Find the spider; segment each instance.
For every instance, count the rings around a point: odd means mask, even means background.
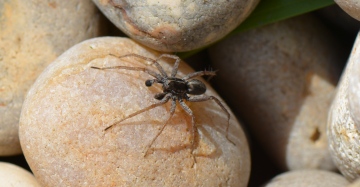
[[[150,87],[155,83],[162,84],[163,92],[155,94],[154,98],[160,101],[156,103],[135,112],[112,124],[104,129],[106,131],[112,128],[116,125],[128,119],[166,103],[171,100],[170,114],[169,116],[156,135],[146,147],[144,158],[148,155],[149,150],[153,144],[162,132],[175,112],[177,101],[185,112],[191,117],[191,121],[192,127],[191,131],[192,135],[191,142],[191,153],[193,156],[195,136],[198,131],[195,122],[195,117],[191,109],[186,104],[184,101],[199,102],[211,100],[215,101],[226,114],[227,116],[226,138],[233,144],[234,144],[228,137],[230,114],[220,101],[219,99],[213,96],[202,95],[206,92],[206,87],[204,83],[197,79],[192,79],[196,77],[207,75],[212,76],[216,75],[214,71],[200,71],[191,73],[181,78],[176,78],[179,64],[181,60],[177,55],[164,54],[160,55],[156,60],[136,54],[131,53],[123,56],[117,56],[109,54],[120,59],[126,57],[134,57],[148,61],[155,65],[159,72],[159,73],[156,72],[147,68],[139,67],[120,66],[102,67],[96,67],[92,66],[91,68],[100,70],[115,69],[120,69],[145,72],[155,78],[153,79],[149,79],[145,81],[145,86]],[[170,77],[163,68],[157,61],[162,58],[167,58],[174,59],[175,61]],[[193,162],[196,162],[195,157]]]

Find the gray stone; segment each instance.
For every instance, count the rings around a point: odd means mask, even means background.
[[[210,54],[214,68],[219,70],[218,77],[214,80],[221,93],[243,120],[245,125],[249,127],[252,133],[277,164],[284,169],[319,169],[334,170],[335,166],[332,162],[328,149],[326,130],[327,115],[334,93],[337,81],[340,73],[336,65],[342,61],[337,52],[333,48],[336,44],[325,28],[313,17],[306,15],[280,22],[231,37],[219,43],[210,49]]]
[[[206,46],[222,38],[241,23],[252,11],[260,0],[194,0],[190,1],[174,0],[168,1],[146,0],[133,0],[129,1],[123,0],[93,0],[94,2],[111,21],[125,33],[133,39],[149,47],[160,51],[173,52],[187,51]]]

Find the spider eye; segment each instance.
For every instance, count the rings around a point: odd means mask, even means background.
[[[146,86],[148,87],[152,86],[153,82],[152,80],[146,80],[145,83]]]
[[[196,95],[200,95],[206,92],[206,87],[204,83],[199,80],[195,79],[193,79],[187,82],[187,93],[189,94]]]

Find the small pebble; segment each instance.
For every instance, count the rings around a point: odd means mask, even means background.
[[[40,187],[40,185],[32,174],[26,170],[16,165],[9,163],[4,162],[0,162],[0,186],[3,187]]]
[[[336,173],[331,172],[322,170],[296,170],[294,171],[289,171],[279,175],[274,178],[268,183],[263,187],[344,187],[350,183],[342,176]]]

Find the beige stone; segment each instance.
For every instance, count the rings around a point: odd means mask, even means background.
[[[349,184],[349,183],[343,176],[336,173],[331,172],[322,170],[297,170],[293,171],[289,171],[285,173],[281,174],[277,176],[264,186],[267,187],[322,187],[343,187]]]
[[[40,185],[32,174],[24,169],[16,165],[9,163],[4,162],[0,162],[0,186],[3,187],[40,187]]]
[[[329,112],[329,116],[327,130],[330,148],[330,152],[336,165],[342,174],[349,180],[354,180],[360,177],[360,135],[359,130],[360,126],[359,115],[360,109],[359,101],[360,97],[359,94],[360,86],[359,82],[360,70],[360,53],[358,49],[360,44],[360,39],[358,34],[346,68],[339,83],[337,93]]]
[[[346,187],[360,187],[360,178],[356,180]]]
[[[121,59],[108,54],[119,56],[132,53],[156,59],[160,54],[141,46],[129,39],[112,37],[105,37],[86,41],[71,48],[52,63],[39,77],[29,92],[23,107],[20,122],[20,139],[24,154],[34,174],[43,186],[204,186],[246,186],[248,181],[250,169],[250,158],[248,144],[242,129],[232,113],[231,114],[229,137],[236,145],[232,144],[226,137],[227,116],[216,103],[212,101],[193,103],[187,102],[196,117],[195,121],[199,131],[199,135],[195,140],[195,148],[194,153],[196,160],[195,165],[191,152],[191,118],[178,106],[173,117],[153,145],[148,155],[144,157],[146,148],[169,115],[170,103],[133,117],[117,125],[108,131],[104,131],[105,128],[124,117],[158,101],[153,98],[155,94],[162,91],[160,85],[155,85],[149,88],[144,85],[144,81],[153,77],[143,72],[120,70],[101,70],[89,68],[92,66],[105,67],[120,65],[138,67],[145,67],[155,70],[148,62],[132,57]],[[180,64],[178,76],[181,77],[192,71],[184,62]],[[161,60],[160,63],[167,72],[171,71],[174,62]],[[205,94],[219,97],[210,86]]]
[[[347,13],[352,17],[360,21],[360,2],[357,0],[335,0],[336,3]]]
[[[333,96],[339,73],[336,66],[339,62],[339,55],[332,47],[337,44],[331,40],[332,37],[316,18],[309,15],[304,15],[234,36],[223,41],[211,48],[209,53],[213,62],[213,68],[218,70],[218,78],[214,80],[222,95],[239,115],[251,132],[270,156],[284,169],[316,169],[335,170],[334,165],[329,154],[326,133],[326,127],[327,113]]]
[[[75,44],[85,39],[99,35],[100,14],[94,4],[89,0],[80,0],[68,1],[56,0],[52,1],[28,0],[4,0],[0,2],[0,105],[0,156],[12,155],[21,153],[20,144],[18,138],[18,122],[21,109],[25,94],[36,78],[46,66],[65,50]]]
[[[183,1],[179,0],[165,1],[143,0],[128,1],[122,0],[93,0],[102,11],[116,26],[133,39],[145,45],[157,50],[171,52],[187,51],[206,46],[222,38],[242,22],[250,14],[260,0],[220,0],[199,0]]]

